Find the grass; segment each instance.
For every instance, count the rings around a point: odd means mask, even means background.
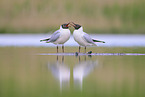
[[[60,24],[72,21],[80,24],[84,26],[85,30],[89,33],[101,33],[106,34],[111,33],[116,34],[120,33],[141,34],[145,34],[145,18],[144,20],[145,14],[145,5],[144,7],[145,1],[143,0],[127,0],[129,1],[123,0],[119,1],[113,0],[106,0],[102,1],[90,0],[77,1],[75,0],[71,1],[65,0],[60,1],[54,0],[35,0],[35,2],[32,0],[12,0],[14,1],[8,0],[1,0],[0,3],[0,33],[40,33],[48,31],[53,29],[57,30]]]

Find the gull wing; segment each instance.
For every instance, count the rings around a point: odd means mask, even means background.
[[[60,36],[60,31],[58,30],[54,32],[50,38],[49,42],[55,42]]]
[[[83,38],[89,43],[93,43],[94,45],[94,43],[91,37],[86,33],[83,35]]]

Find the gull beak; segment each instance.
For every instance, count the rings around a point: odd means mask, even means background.
[[[67,26],[71,23],[69,23],[65,26]]]
[[[76,27],[75,23],[71,22],[70,25],[73,25],[71,26]]]
[[[70,24],[70,22],[65,26],[70,27],[72,27],[68,24]]]

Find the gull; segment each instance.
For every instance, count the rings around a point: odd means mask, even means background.
[[[88,34],[83,31],[83,27],[81,25],[77,24],[76,24],[72,22],[72,24],[71,24],[75,29],[73,32],[73,36],[75,41],[79,44],[79,54],[80,52],[81,46],[85,47],[85,54],[86,52],[86,46],[95,46],[96,45],[95,42],[97,42],[106,43],[104,41],[100,41],[95,39],[92,39],[89,34]]]
[[[57,54],[58,52],[58,44],[62,44],[62,50],[64,54],[64,45],[63,44],[67,41],[69,40],[71,33],[70,35],[69,25],[70,23],[67,24],[63,24],[61,25],[59,30],[55,31],[50,38],[40,40],[40,42],[45,41],[47,43],[53,43],[57,45]]]

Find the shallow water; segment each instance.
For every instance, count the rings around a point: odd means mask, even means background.
[[[31,46],[29,47],[33,46],[38,47],[40,46],[51,47],[49,46],[54,47],[55,45],[51,43],[47,44],[43,42],[44,43],[40,43],[40,39],[44,39],[49,37],[52,35],[46,34],[0,34],[0,46],[18,46],[16,47],[23,46]],[[103,34],[105,35],[101,34],[96,34],[94,35],[90,35],[92,38],[105,41],[106,42],[105,44],[99,43],[95,43],[99,46],[108,47],[131,47],[136,46],[145,47],[145,35],[136,35],[138,34],[132,35],[122,35],[116,34],[118,35],[108,34],[110,35]],[[78,45],[74,40],[72,36],[64,45],[67,46],[78,46]]]
[[[17,47],[1,47],[0,50],[0,97],[95,97],[99,96],[104,97],[145,97],[145,75],[144,77],[145,71],[145,55],[135,55],[137,56],[132,55],[95,55],[91,56],[85,55],[78,56],[72,55],[67,55],[63,56],[63,54],[59,53],[58,56],[55,52],[55,48],[45,48]],[[112,54],[112,52],[124,53],[128,52],[133,54],[140,53],[145,54],[144,48],[112,48],[113,50],[108,49],[104,48],[98,48],[97,50],[93,48],[93,53],[101,53],[103,49],[103,54]],[[71,48],[66,48],[66,52],[75,52],[77,48]]]

